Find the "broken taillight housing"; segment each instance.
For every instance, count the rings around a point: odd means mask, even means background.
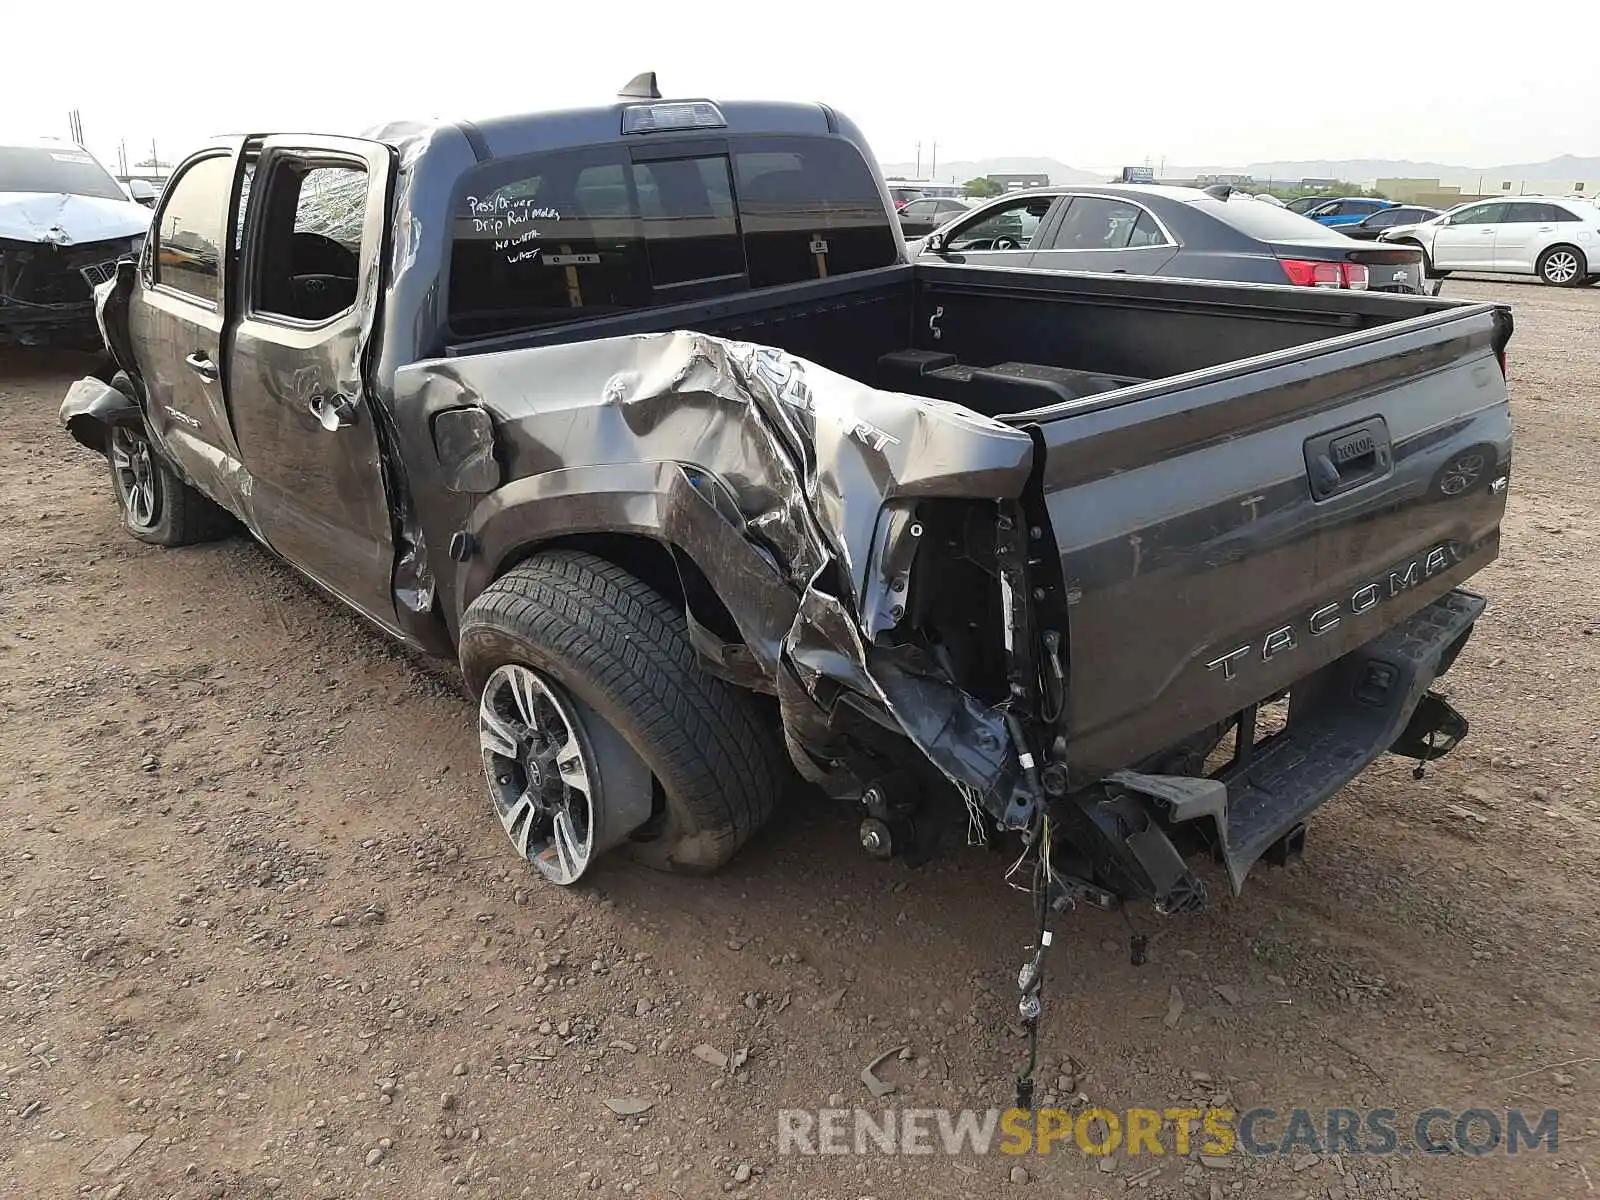
[[[1330,261],[1280,259],[1280,263],[1291,283],[1297,286],[1367,290],[1369,283],[1368,269],[1365,264]]]

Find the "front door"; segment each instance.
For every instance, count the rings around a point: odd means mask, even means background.
[[[943,244],[938,253],[948,261],[989,266],[1028,267],[1034,254],[1036,234],[1048,227],[1048,218],[1055,207],[1067,203],[1054,196],[1025,195],[995,202],[981,209],[971,217],[951,225],[943,236]]]
[[[1492,270],[1494,266],[1494,239],[1505,205],[1499,201],[1464,208],[1452,215],[1435,233],[1431,255],[1433,265],[1440,270]]]
[[[254,174],[245,221],[244,279],[228,365],[235,431],[242,460],[252,478],[254,511],[262,536],[273,549],[335,593],[387,626],[396,622],[391,585],[395,536],[383,469],[377,403],[364,384],[365,351],[378,303],[385,221],[392,170],[391,151],[378,144],[357,139],[284,137],[265,140]]]
[[[216,493],[235,452],[221,376],[221,342],[226,316],[229,208],[238,150],[218,148],[183,162],[165,191],[143,251],[135,292],[130,299],[128,317],[132,343],[139,348],[139,372],[147,392],[146,423],[153,439],[184,474],[226,504],[229,497]]]

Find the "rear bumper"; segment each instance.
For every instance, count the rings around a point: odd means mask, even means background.
[[[1227,786],[1224,811],[1205,814],[1215,817],[1222,857],[1237,893],[1247,873],[1270,847],[1295,831],[1310,815],[1385,751],[1432,760],[1450,751],[1465,731],[1465,722],[1428,690],[1436,678],[1450,669],[1487,603],[1474,593],[1456,589],[1370,642],[1326,667],[1293,689],[1289,721],[1282,732],[1249,748],[1214,777]]]

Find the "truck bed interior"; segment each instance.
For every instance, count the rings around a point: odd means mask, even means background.
[[[1385,294],[918,264],[726,298],[649,309],[451,345],[451,355],[529,348],[597,338],[684,329],[778,347],[874,387],[949,401],[990,417],[1030,414],[1134,387],[1452,308],[1452,302]]]

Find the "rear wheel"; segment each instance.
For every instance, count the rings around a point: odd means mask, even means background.
[[[1540,257],[1536,265],[1537,272],[1543,282],[1553,286],[1573,287],[1583,285],[1588,269],[1583,252],[1573,246],[1559,245],[1547,249]]]
[[[114,425],[108,433],[107,454],[114,490],[125,528],[136,538],[149,544],[174,547],[210,541],[227,536],[233,529],[232,519],[226,512],[178,478],[156,453],[142,429]]]
[[[606,849],[627,844],[634,856],[659,869],[705,873],[724,864],[769,817],[788,778],[775,739],[759,719],[751,697],[704,671],[688,639],[683,616],[663,595],[616,565],[586,552],[563,550],[536,555],[495,582],[470,606],[462,620],[460,654],[466,681],[479,700],[479,730],[486,776],[495,810],[518,852],[554,884],[573,884]]]

